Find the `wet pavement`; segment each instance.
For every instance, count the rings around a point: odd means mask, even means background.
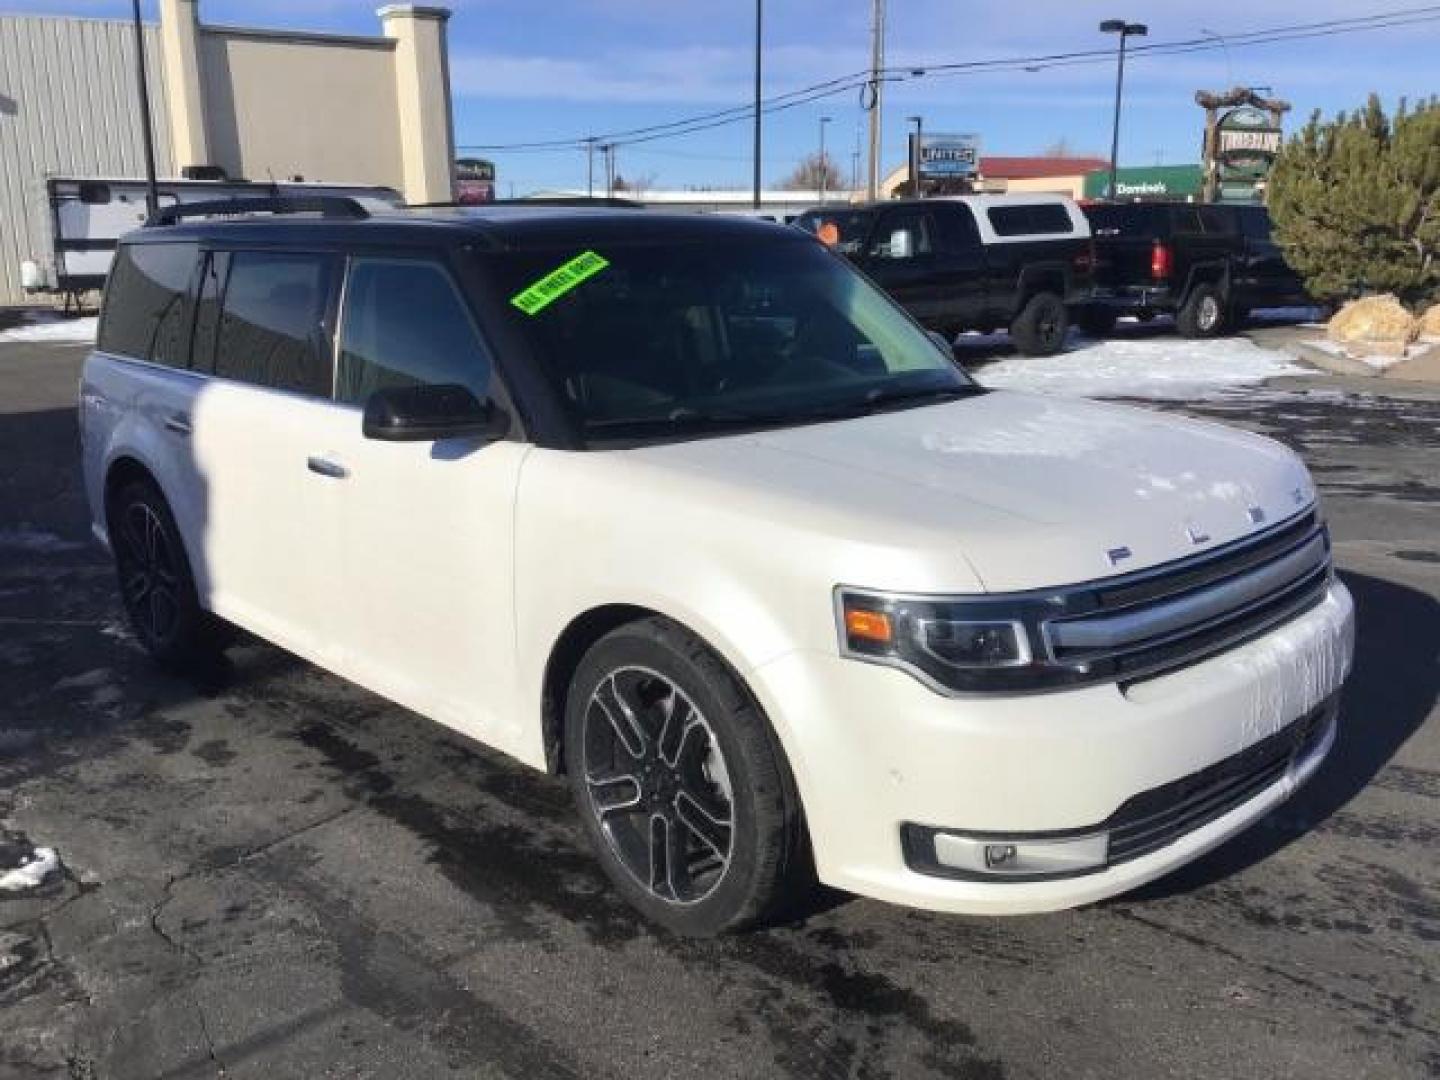
[[[156,673],[121,624],[109,564],[90,539],[79,487],[73,403],[78,347],[0,344],[0,867],[36,844],[58,848],[65,870],[34,891],[0,896],[0,1077],[851,1077],[1419,1077],[1440,1075],[1440,449],[1440,393],[1331,378],[1281,382],[1185,411],[1275,434],[1305,455],[1326,495],[1339,564],[1359,606],[1359,648],[1338,747],[1317,780],[1255,829],[1143,893],[1078,911],[1006,920],[936,916],[826,893],[797,924],[721,941],[682,941],[648,927],[611,894],[585,847],[562,782],[534,774],[265,644],[246,643],[199,685]]]

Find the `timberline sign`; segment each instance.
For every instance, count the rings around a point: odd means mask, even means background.
[[[1291,108],[1285,101],[1260,97],[1253,89],[1241,87],[1219,94],[1196,92],[1195,101],[1207,111],[1203,153],[1205,174],[1204,201],[1262,202],[1268,175],[1281,148],[1283,138],[1282,117]]]

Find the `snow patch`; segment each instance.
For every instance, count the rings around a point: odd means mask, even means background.
[[[52,873],[59,869],[59,854],[52,848],[36,848],[29,860],[21,866],[0,874],[0,891],[16,892],[37,887]]]
[[[0,330],[0,342],[82,343],[89,344],[95,342],[98,320],[95,316],[66,319],[38,319],[32,316],[19,326]]]
[[[1135,341],[1111,339],[1049,357],[1013,356],[990,363],[974,371],[980,383],[993,388],[1031,391],[1059,396],[1172,400],[1223,397],[1228,391],[1278,377],[1314,375],[1314,370],[1294,364],[1284,353],[1260,347],[1246,338],[1202,341],[1171,339]]]

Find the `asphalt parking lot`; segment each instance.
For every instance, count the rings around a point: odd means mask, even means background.
[[[829,894],[798,924],[721,941],[679,941],[645,925],[609,892],[585,847],[562,783],[531,773],[267,645],[247,643],[200,685],[157,674],[123,628],[105,555],[90,542],[79,482],[73,403],[81,347],[3,343],[0,347],[0,818],[3,847],[56,846],[65,870],[35,891],[0,898],[0,1077],[854,1077],[1230,1077],[1383,1078],[1440,1074],[1440,393],[1329,378],[1295,381],[1186,410],[1276,435],[1304,454],[1326,496],[1339,563],[1360,608],[1358,653],[1337,748],[1317,780],[1255,830],[1143,893],[1075,912],[1005,920],[937,916]]]

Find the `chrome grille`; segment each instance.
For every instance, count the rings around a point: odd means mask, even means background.
[[[1051,619],[1041,627],[1051,661],[1073,667],[1101,666],[1121,680],[1129,681],[1181,667],[1252,638],[1308,609],[1324,598],[1332,572],[1328,533],[1312,510],[1261,534],[1168,566],[1094,586],[1095,607],[1085,613]]]

